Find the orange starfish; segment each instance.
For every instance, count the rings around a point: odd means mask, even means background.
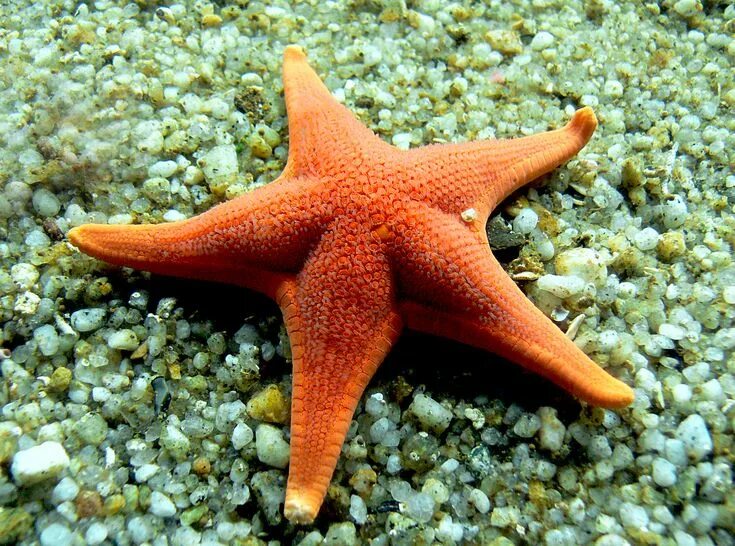
[[[319,511],[356,406],[366,386],[404,327],[451,338],[495,353],[540,374],[590,404],[614,408],[628,405],[634,397],[631,389],[595,364],[523,295],[490,253],[485,231],[486,220],[494,207],[514,190],[565,162],[585,145],[596,128],[596,117],[590,108],[579,109],[564,128],[524,138],[426,146],[408,151],[398,150],[378,138],[333,97],[308,64],[301,48],[289,45],[284,52],[284,89],[289,122],[290,151],[285,169],[276,181],[188,220],[168,224],[131,226],[85,225],[70,230],[69,240],[84,252],[110,263],[168,275],[221,281],[251,288],[274,298],[283,312],[293,354],[293,388],[291,434],[291,458],[284,513],[291,522],[311,523]]]

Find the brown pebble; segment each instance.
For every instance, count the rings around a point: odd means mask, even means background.
[[[192,468],[195,473],[200,476],[206,476],[210,473],[211,469],[211,464],[207,458],[203,457],[199,457],[195,459],[192,465]]]
[[[80,491],[75,500],[78,518],[86,518],[96,516],[102,512],[103,502],[100,494],[95,491],[85,490]]]

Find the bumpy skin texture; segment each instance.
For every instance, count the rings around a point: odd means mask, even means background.
[[[84,252],[108,262],[168,275],[223,281],[256,289],[275,299],[282,309],[293,352],[293,389],[290,466],[285,505],[285,517],[300,524],[313,521],[320,508],[357,403],[372,376],[396,340],[403,326],[450,338],[496,353],[548,378],[581,399],[594,405],[616,408],[630,404],[633,390],[598,367],[521,293],[490,253],[484,227],[491,210],[512,191],[563,163],[584,147],[597,125],[592,109],[582,108],[563,129],[518,139],[428,146],[403,152],[380,140],[332,97],[308,63],[300,47],[288,46],[284,55],[284,87],[289,120],[290,149],[287,165],[278,180],[191,219],[163,225],[126,226],[86,225],[71,229],[68,239]]]

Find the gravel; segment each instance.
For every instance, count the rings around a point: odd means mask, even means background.
[[[109,0],[86,3],[10,1],[4,8],[0,48],[0,367],[0,464],[10,470],[0,480],[0,535],[21,544],[159,544],[285,544],[432,544],[730,544],[735,531],[728,510],[735,502],[732,488],[735,276],[732,211],[735,155],[733,6],[722,2],[532,1],[485,3],[405,2],[334,3],[304,2],[176,3],[158,6]],[[536,186],[517,192],[499,210],[501,224],[513,226],[514,247],[497,255],[528,296],[601,365],[637,390],[632,408],[612,411],[576,406],[568,396],[512,389],[512,374],[496,373],[469,393],[455,381],[422,385],[420,371],[435,366],[451,373],[458,357],[437,355],[423,360],[395,354],[393,371],[377,377],[361,400],[317,529],[288,526],[281,517],[289,447],[290,348],[277,311],[250,305],[250,294],[210,291],[201,283],[179,286],[138,272],[120,271],[77,253],[63,239],[68,229],[86,222],[137,223],[182,220],[275,179],[285,165],[289,145],[281,78],[281,53],[286,43],[300,43],[334,95],[383,138],[404,149],[435,142],[513,137],[561,126],[582,104],[594,106],[601,125],[587,148]],[[472,204],[461,205],[466,220],[478,215]],[[493,356],[481,357],[475,366],[494,366]]]

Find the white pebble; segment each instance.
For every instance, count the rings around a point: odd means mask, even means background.
[[[163,218],[166,222],[172,222],[184,220],[186,219],[186,215],[177,210],[173,209],[169,209],[164,213]]]
[[[685,221],[688,214],[688,208],[686,203],[681,196],[676,195],[665,203],[662,207],[664,226],[669,229],[679,228]]]
[[[207,182],[211,185],[224,186],[233,184],[236,181],[239,170],[235,145],[221,145],[214,147],[205,154],[198,162],[199,167],[201,168]]]
[[[682,340],[686,335],[685,329],[680,326],[668,323],[663,323],[659,326],[658,333],[661,335],[672,340]]]
[[[75,311],[71,316],[70,320],[72,328],[78,332],[87,332],[95,330],[101,327],[103,324],[106,313],[106,310],[101,308],[88,308]]]
[[[575,276],[567,276],[547,274],[540,277],[537,282],[539,288],[556,296],[563,299],[567,298],[582,292],[585,286],[585,281],[579,277]]]
[[[290,453],[290,447],[283,437],[282,431],[276,427],[266,424],[259,424],[256,430],[256,453],[259,460],[265,464],[278,468],[284,468],[288,465]]]
[[[61,205],[58,198],[50,191],[44,188],[38,188],[33,194],[32,201],[34,209],[40,216],[47,217],[52,217],[57,215],[60,209]]]
[[[619,512],[621,523],[627,528],[642,530],[649,524],[649,518],[645,509],[642,507],[629,502],[626,502],[621,505]]]
[[[100,544],[105,541],[108,535],[108,529],[103,523],[95,522],[90,525],[85,534],[85,540],[88,545],[95,545]]]
[[[542,448],[552,452],[558,451],[562,447],[566,431],[565,425],[559,420],[555,409],[548,407],[541,407],[538,411],[538,415],[541,421],[541,426],[539,430],[539,443]]]
[[[113,332],[108,338],[107,343],[110,348],[114,349],[131,351],[136,349],[140,343],[137,336],[133,330],[127,329],[123,329]]]
[[[360,496],[352,494],[350,498],[350,506],[349,511],[350,515],[357,524],[361,525],[365,523],[367,518],[367,508],[365,502]]]
[[[670,462],[662,457],[658,457],[653,461],[652,468],[652,476],[655,483],[662,487],[668,487],[676,483],[677,477],[676,467]]]
[[[687,402],[691,399],[692,395],[692,390],[687,384],[681,383],[682,384],[675,385],[672,389],[672,395],[675,402],[679,403],[683,403]]]
[[[425,429],[429,429],[439,433],[443,432],[449,425],[452,419],[452,412],[428,396],[423,394],[417,394],[409,406],[408,411],[414,414],[417,418],[419,422]]]
[[[73,537],[71,531],[65,526],[59,523],[52,523],[40,532],[40,542],[42,546],[68,546],[72,544]]]
[[[254,437],[254,434],[252,430],[246,423],[240,423],[236,425],[232,433],[232,438],[231,438],[233,446],[235,449],[239,450],[251,443]]]
[[[33,333],[33,337],[37,344],[39,349],[44,356],[52,356],[56,354],[59,348],[59,337],[54,327],[50,324],[46,324],[35,329]]]
[[[178,168],[178,164],[175,161],[169,160],[165,161],[159,161],[155,163],[148,168],[148,175],[150,178],[159,177],[164,178],[168,178],[175,174]]]
[[[450,458],[445,461],[440,467],[441,471],[446,474],[452,473],[459,467],[459,463],[456,459]]]
[[[176,512],[176,507],[172,500],[166,495],[158,491],[152,491],[150,498],[150,504],[149,511],[154,515],[162,518],[174,516]]]
[[[605,262],[601,255],[594,249],[580,247],[566,250],[562,252],[555,258],[554,263],[557,274],[563,276],[576,276],[588,282],[592,282],[597,286],[603,286],[608,276]]]
[[[425,493],[416,493],[409,498],[405,505],[405,511],[407,515],[416,521],[423,523],[430,521],[434,513],[435,503],[432,497]]]
[[[605,95],[616,98],[622,96],[624,90],[623,86],[621,82],[617,80],[607,80],[604,85],[603,91]]]
[[[18,288],[22,290],[28,290],[34,285],[39,278],[40,275],[37,269],[32,265],[28,263],[19,263],[12,266],[11,271],[11,278]]]
[[[145,464],[136,469],[135,474],[135,478],[138,483],[142,483],[147,481],[155,475],[160,469],[159,465],[148,463],[150,464]]]
[[[655,229],[648,227],[636,233],[634,237],[634,243],[637,248],[643,251],[651,250],[657,247],[660,236],[658,232]]]
[[[370,415],[377,418],[385,417],[388,408],[382,393],[374,393],[366,399],[365,408],[366,412]]]
[[[513,230],[525,235],[531,233],[538,223],[538,214],[530,208],[523,208],[513,220]]]
[[[440,542],[447,544],[460,543],[464,535],[464,527],[459,523],[454,523],[450,515],[445,515],[440,522],[436,532],[436,535]]]
[[[479,489],[475,488],[470,493],[469,498],[469,502],[474,505],[478,512],[482,514],[486,514],[490,509],[490,501],[486,494]]]
[[[700,415],[694,414],[689,416],[678,425],[675,436],[684,443],[688,456],[696,461],[700,460],[711,452],[713,448],[712,440],[704,420]]]
[[[541,31],[535,35],[530,44],[531,48],[538,51],[545,49],[551,46],[554,42],[554,36],[550,33],[545,31]]]
[[[412,136],[411,133],[395,133],[392,138],[392,144],[398,148],[404,150],[408,150],[410,146]]]
[[[676,13],[683,17],[691,17],[702,11],[703,7],[699,0],[679,0],[674,4],[673,8]]]
[[[76,482],[70,477],[63,477],[54,488],[52,492],[52,501],[57,504],[67,501],[74,500],[79,492],[80,489]]]
[[[17,452],[13,458],[11,472],[15,481],[19,485],[30,485],[59,475],[63,470],[69,466],[70,460],[63,446],[57,442],[49,441],[36,446]]]

